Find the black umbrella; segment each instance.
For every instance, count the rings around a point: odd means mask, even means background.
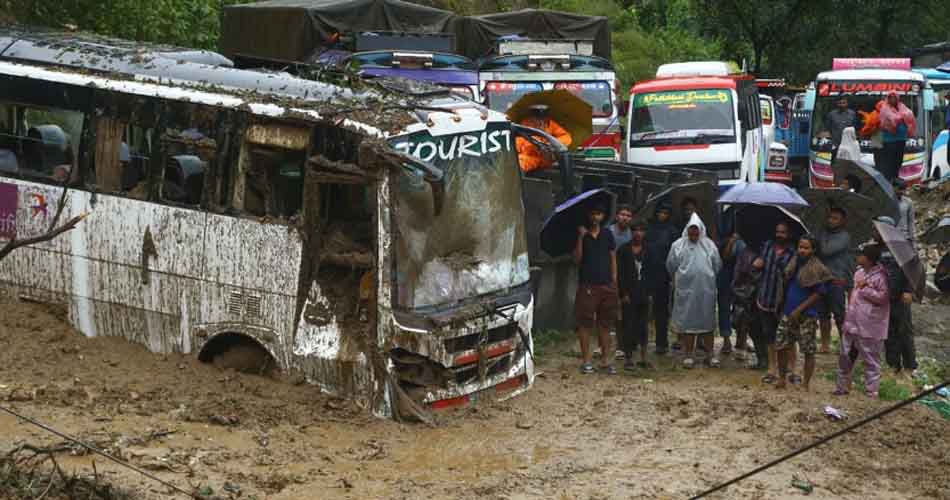
[[[851,237],[852,249],[856,249],[860,244],[869,240],[872,236],[872,226],[868,223],[877,217],[885,214],[883,205],[864,195],[841,189],[820,189],[811,188],[800,191],[801,196],[808,201],[811,206],[802,213],[802,220],[811,232],[815,233],[824,227],[829,212],[832,207],[842,208],[847,214],[846,229]]]
[[[836,159],[832,165],[836,183],[843,179],[848,179],[851,189],[874,200],[881,208],[882,214],[894,218],[898,213],[898,202],[891,183],[877,170],[873,166],[844,159]]]
[[[710,237],[715,239],[717,231],[715,216],[715,204],[717,197],[717,188],[710,183],[704,181],[684,184],[670,187],[648,198],[637,211],[634,221],[640,223],[644,223],[652,219],[660,202],[668,199],[672,206],[672,220],[679,226],[685,226],[687,220],[682,210],[682,203],[690,198],[697,203],[697,213],[706,226]]]
[[[602,204],[607,210],[604,219],[605,225],[614,211],[614,195],[605,189],[593,189],[585,192],[571,198],[556,207],[553,212],[543,224],[540,235],[541,248],[551,256],[555,257],[571,253],[576,245],[578,234],[578,227],[587,225],[589,221],[589,213],[591,209]]]
[[[873,226],[881,236],[884,243],[899,265],[904,274],[911,283],[917,296],[922,298],[926,283],[926,271],[912,242],[908,240],[904,232],[889,224],[873,220]]]
[[[928,244],[938,244],[950,242],[950,216],[945,216],[940,220],[938,224],[927,231],[922,238],[921,241]]]
[[[790,232],[789,238],[793,241],[808,233],[808,229],[801,220],[785,208],[768,205],[745,204],[737,207],[735,214],[735,229],[740,238],[751,248],[756,250],[760,249],[765,242],[774,239],[776,226],[783,222],[789,226]]]

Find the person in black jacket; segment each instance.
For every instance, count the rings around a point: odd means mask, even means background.
[[[647,252],[644,242],[646,228],[642,223],[634,225],[631,240],[620,247],[617,258],[618,264],[618,276],[622,313],[622,326],[619,337],[619,343],[625,357],[624,369],[633,372],[636,366],[633,360],[633,350],[638,345],[640,354],[639,367],[649,368],[646,358],[648,334],[649,295],[646,286],[644,268],[647,258]]]
[[[887,270],[890,300],[890,312],[888,334],[885,344],[885,357],[887,364],[899,373],[903,370],[911,372],[918,368],[915,349],[913,325],[911,315],[911,305],[913,301],[913,286],[904,273],[896,260],[885,245],[880,235],[874,230],[873,238],[882,250],[880,262]],[[885,216],[877,217],[877,222],[883,222],[896,227],[896,223],[892,218]]]
[[[644,274],[647,284],[647,289],[652,301],[652,311],[654,319],[656,351],[659,355],[666,354],[669,348],[668,333],[668,328],[670,316],[671,278],[666,269],[666,261],[673,243],[680,235],[677,231],[671,219],[672,213],[672,202],[665,199],[658,204],[654,215],[654,219],[649,225],[643,242],[647,252],[644,268]]]

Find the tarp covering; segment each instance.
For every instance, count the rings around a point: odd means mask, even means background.
[[[226,55],[290,61],[307,61],[336,33],[348,33],[358,31],[392,31],[422,33],[452,32],[451,24],[458,17],[452,12],[397,0],[270,0],[262,2],[228,6],[223,9],[223,14],[219,50]]]
[[[597,17],[547,10],[525,9],[517,11],[466,17],[460,18],[455,24],[455,33],[458,52],[474,60],[485,56],[492,52],[496,41],[500,36],[517,35],[535,39],[558,39],[593,40],[593,54],[610,60],[610,31],[607,17]]]

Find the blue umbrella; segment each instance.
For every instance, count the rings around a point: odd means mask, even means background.
[[[731,188],[720,196],[716,203],[734,205],[749,204],[778,206],[788,209],[799,209],[806,208],[810,205],[795,191],[784,184],[771,182],[740,182]]]
[[[573,251],[578,237],[578,227],[588,225],[589,210],[601,204],[607,209],[604,219],[605,225],[613,212],[615,196],[605,189],[600,188],[587,191],[573,197],[558,205],[544,223],[540,232],[541,249],[552,257],[568,254]]]
[[[837,159],[832,163],[832,168],[836,181],[840,179],[849,179],[850,188],[856,192],[872,199],[880,208],[882,214],[893,218],[898,215],[898,207],[896,195],[891,184],[877,169],[870,165],[849,160]]]

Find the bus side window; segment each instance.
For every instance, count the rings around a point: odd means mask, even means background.
[[[165,130],[161,137],[161,148],[163,159],[159,188],[159,199],[165,202],[192,207],[202,206],[205,200],[205,175],[216,160],[217,144],[215,137],[217,110],[211,107],[195,104],[172,103],[166,110]]]
[[[249,126],[246,131],[240,157],[240,169],[243,174],[242,182],[243,188],[238,187],[239,193],[235,193],[243,200],[238,205],[254,216],[265,217],[289,218],[298,214],[301,210],[303,203],[303,181],[307,150],[309,146],[311,129],[275,123],[257,123]]]
[[[83,113],[63,109],[20,106],[12,105],[0,105],[0,172],[16,174],[60,184],[68,180],[73,181],[78,173],[75,160],[78,156],[79,142],[82,136],[84,117]]]

